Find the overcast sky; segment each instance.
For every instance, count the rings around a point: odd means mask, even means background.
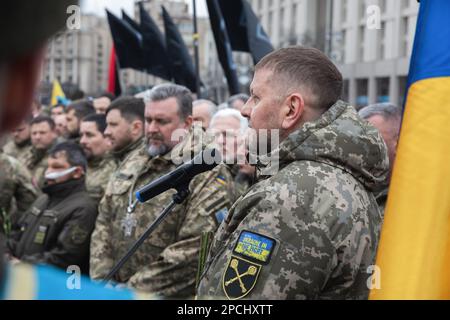
[[[129,14],[133,17],[133,5],[136,0],[81,0],[81,5],[83,13],[94,13],[101,16],[105,16],[105,8],[114,13],[120,16],[121,12],[121,9],[123,9]],[[205,0],[196,0],[197,6],[197,12],[199,16],[207,16],[206,4]],[[183,0],[189,4],[191,11],[192,4],[192,0]]]

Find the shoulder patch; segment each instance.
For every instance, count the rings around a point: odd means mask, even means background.
[[[215,180],[220,184],[225,186],[227,185],[227,181],[226,180],[223,176],[219,175],[220,176],[217,176]]]
[[[256,263],[265,264],[269,264],[271,257],[271,255],[275,247],[276,241],[273,239],[259,234],[243,230],[239,237],[233,252],[244,257],[252,260]]]
[[[233,300],[239,299],[243,298],[249,294],[254,287],[256,283],[261,269],[261,265],[255,264],[248,260],[241,258],[237,256],[231,256],[230,260],[227,267],[224,272],[222,281],[222,285],[224,292],[228,299]]]

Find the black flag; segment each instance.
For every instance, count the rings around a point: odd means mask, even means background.
[[[106,10],[107,14],[107,17],[117,57],[119,61],[120,68],[131,68],[141,70],[142,68],[142,36],[137,32],[128,24]]]
[[[158,28],[156,24],[145,9],[141,1],[139,2],[140,16],[140,28],[143,39],[143,49],[145,68],[147,72],[167,80],[171,80],[172,78],[170,71],[170,66],[165,44],[164,38],[161,32]]]
[[[171,67],[171,71],[175,83],[182,85],[188,88],[193,92],[196,92],[196,76],[193,62],[188,50],[180,33],[177,27],[163,5],[162,10],[166,39],[166,48]]]
[[[249,3],[245,0],[218,0],[219,4],[227,29],[232,49],[236,51],[240,51],[249,52],[252,56],[255,65],[265,56],[273,50],[273,47],[270,42],[269,38],[263,29],[261,24],[252,9]]]
[[[139,24],[133,19],[129,16],[128,16],[124,10],[122,10],[122,19],[127,23],[135,30],[140,33],[141,32]]]
[[[225,22],[221,12],[218,0],[206,0],[212,29],[220,62],[224,71],[225,76],[227,80],[230,95],[232,95],[240,93],[238,80],[236,70],[236,66],[233,60],[231,44],[228,35]]]

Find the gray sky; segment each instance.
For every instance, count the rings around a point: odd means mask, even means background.
[[[121,15],[121,9],[124,9],[129,15],[133,16],[133,8],[134,0],[81,0],[82,12],[87,13],[94,13],[101,16],[105,16],[105,8],[117,15]],[[197,12],[199,16],[207,16],[206,4],[205,0],[196,0],[197,6]],[[192,10],[192,0],[183,0],[190,5],[190,10]]]

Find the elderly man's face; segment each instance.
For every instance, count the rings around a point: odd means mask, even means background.
[[[172,135],[176,129],[189,129],[191,122],[190,118],[185,120],[180,118],[177,100],[172,97],[161,101],[152,101],[147,103],[145,109],[145,130],[148,152],[150,156],[162,155],[170,151],[179,141],[172,141]]]
[[[204,102],[193,107],[193,121],[196,122],[201,122],[203,128],[207,129],[210,125],[211,118],[212,116],[210,112],[210,106]]]
[[[238,147],[240,140],[240,121],[236,117],[230,116],[224,116],[215,118],[210,127],[210,131],[214,136],[215,142],[220,149],[222,156],[226,163],[231,164],[235,164],[236,162]]]
[[[391,173],[392,171],[396,155],[396,151],[399,137],[398,126],[392,121],[386,121],[383,117],[379,115],[375,115],[367,119],[372,125],[378,129],[382,136],[387,146]]]

